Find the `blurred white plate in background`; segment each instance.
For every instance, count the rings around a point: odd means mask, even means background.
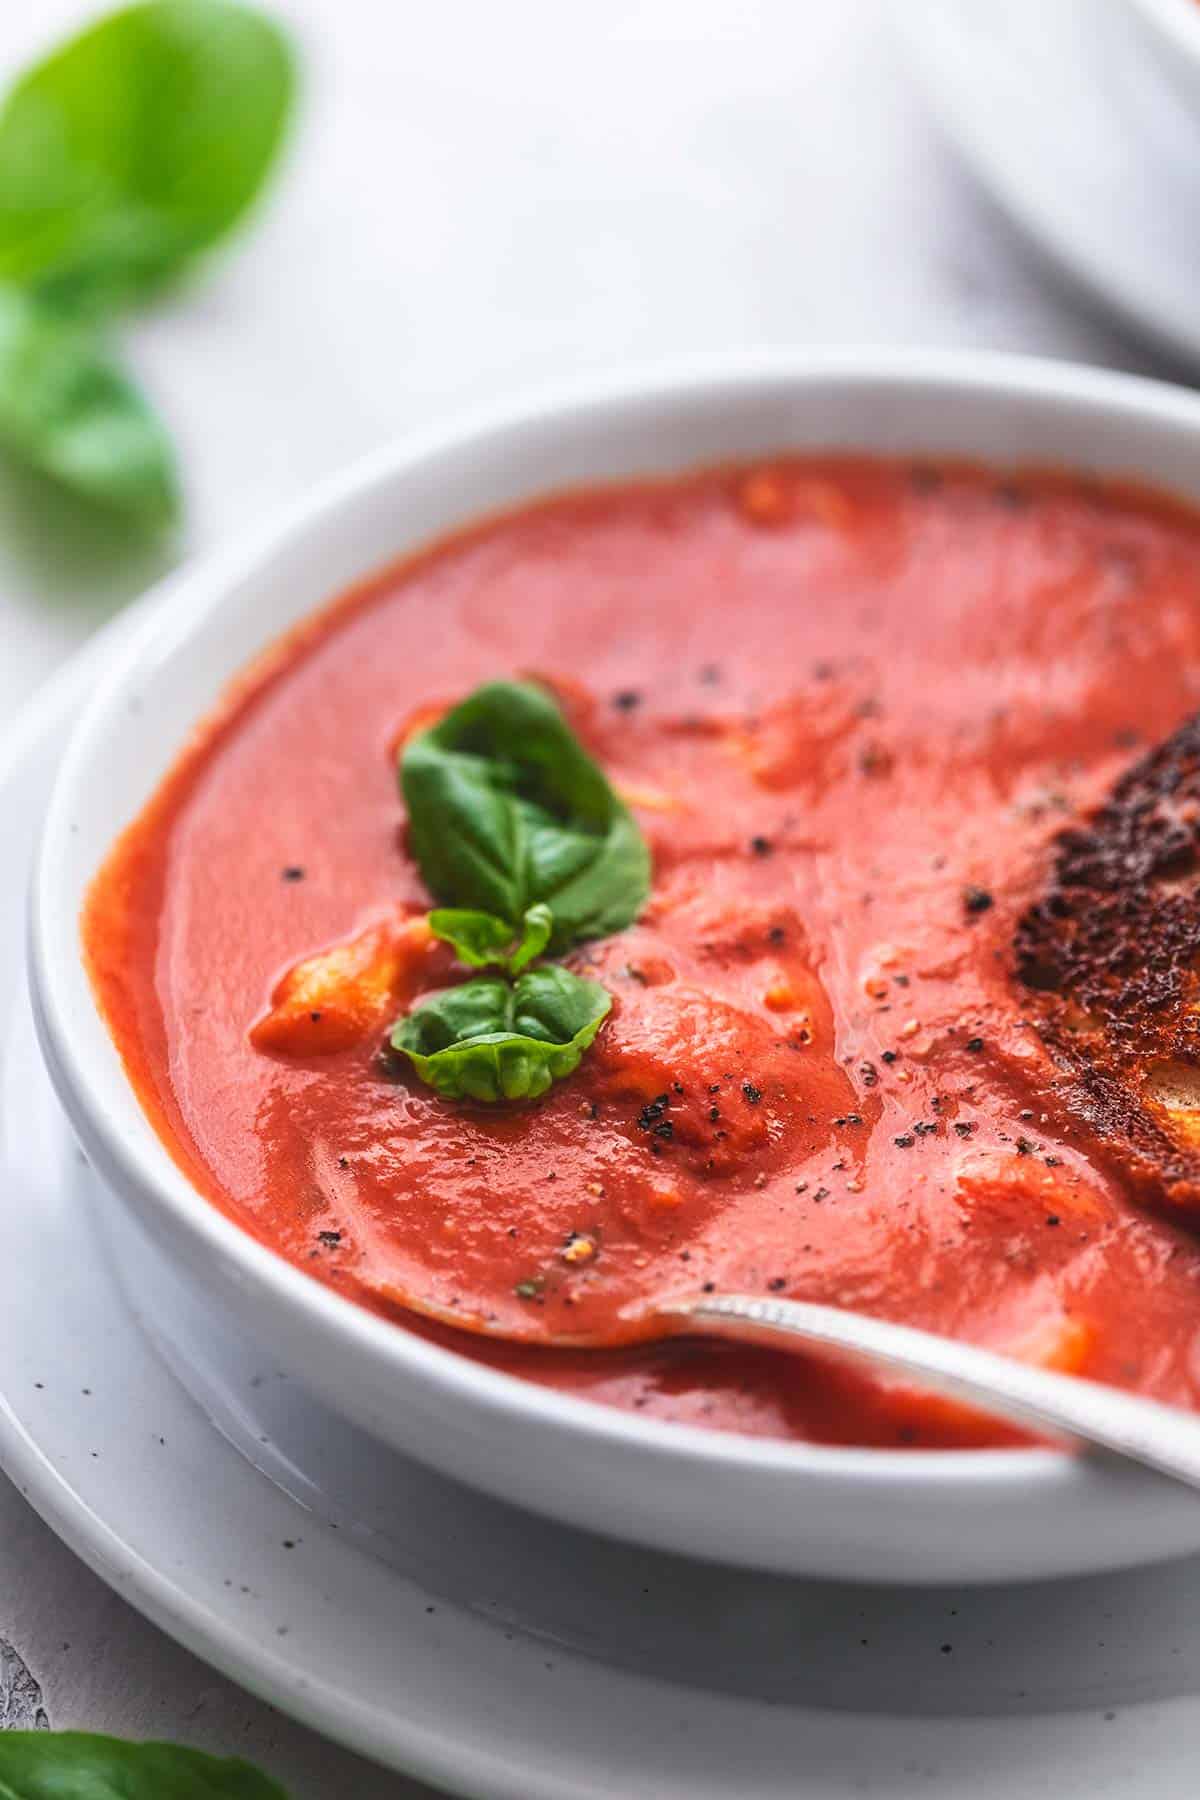
[[[896,6],[891,16],[931,106],[968,163],[1008,214],[1072,279],[1169,352],[1200,365],[1200,83],[1191,95],[1183,66],[1173,70],[1170,39],[1153,37],[1152,19],[1195,0],[1162,0],[1153,8],[1136,0],[925,0]]]

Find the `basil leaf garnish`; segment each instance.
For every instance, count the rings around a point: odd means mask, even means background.
[[[394,1027],[391,1046],[409,1058],[421,1079],[444,1096],[485,1101],[532,1099],[546,1092],[554,1081],[573,1073],[611,1007],[611,997],[601,985],[553,964],[528,970],[511,983],[498,976],[479,977],[421,1002]]]
[[[6,1800],[288,1800],[284,1788],[243,1760],[214,1757],[194,1749],[163,1742],[132,1742],[85,1732],[31,1731],[0,1732],[0,1795]]]
[[[498,965],[506,974],[475,979],[419,1003],[392,1031],[391,1047],[408,1057],[420,1078],[445,1096],[486,1101],[534,1099],[576,1068],[612,1005],[602,986],[554,965],[527,966],[548,949],[560,953],[579,941],[621,930],[635,919],[650,891],[650,858],[636,822],[572,732],[549,693],[531,683],[495,681],[479,688],[432,727],[410,738],[401,755],[400,780],[409,815],[409,845],[430,890],[442,904],[429,915],[430,928],[471,968]]]
[[[0,442],[30,465],[91,500],[116,510],[146,526],[159,527],[170,521],[178,505],[173,452],[164,429],[145,400],[109,358],[90,327],[62,316],[55,308],[17,290],[0,288]]]
[[[96,21],[29,69],[12,87],[0,111],[0,279],[40,288],[79,311],[106,312],[145,295],[223,237],[243,216],[260,190],[282,144],[296,81],[288,38],[270,19],[235,0],[142,0]]]
[[[650,892],[650,855],[635,821],[571,731],[551,696],[533,684],[497,681],[480,687],[433,727],[414,736],[403,750],[400,775],[410,822],[410,847],[433,894],[447,906],[481,911],[501,919],[515,937],[528,909],[540,902],[550,908],[554,920],[548,947],[557,954],[577,942],[618,931],[633,922]]]
[[[553,917],[548,906],[538,904],[527,909],[518,939],[509,924],[489,913],[466,909],[440,908],[429,912],[428,923],[434,935],[451,945],[461,962],[478,969],[495,963],[515,975],[544,951],[551,936]]]

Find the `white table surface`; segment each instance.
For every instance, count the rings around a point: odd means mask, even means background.
[[[305,46],[309,90],[290,166],[257,230],[193,292],[129,329],[126,347],[180,444],[190,504],[181,544],[152,554],[77,518],[13,471],[0,468],[0,721],[101,622],[178,556],[197,554],[385,438],[481,399],[561,376],[692,350],[859,341],[1013,348],[1170,374],[1055,283],[966,176],[924,113],[888,32],[888,8],[921,0],[378,0],[279,0]],[[0,1638],[13,1643],[41,1686],[51,1723],[184,1739],[261,1758],[304,1800],[412,1800],[427,1789],[368,1769],[230,1686],[143,1621],[67,1552],[0,1477]],[[0,72],[15,69],[41,44],[96,9],[77,0],[39,0],[37,6],[0,6]]]

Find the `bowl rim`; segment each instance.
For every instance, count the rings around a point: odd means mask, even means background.
[[[983,407],[1007,399],[1062,400],[1106,416],[1187,428],[1200,445],[1200,396],[1163,381],[1049,358],[993,351],[865,347],[695,355],[525,390],[485,408],[456,413],[429,432],[410,432],[357,460],[217,551],[165,578],[146,599],[147,613],[103,671],[75,725],[57,772],[34,860],[29,901],[29,976],[42,1051],[77,1133],[111,1182],[139,1198],[143,1211],[161,1209],[204,1258],[233,1267],[243,1290],[305,1318],[306,1326],[444,1400],[675,1463],[864,1485],[915,1499],[952,1483],[990,1503],[1033,1485],[1044,1498],[1074,1495],[1098,1478],[1096,1467],[1050,1448],[913,1450],[812,1444],[654,1419],[529,1381],[417,1336],[318,1282],[241,1228],[193,1187],[151,1128],[160,1166],[99,1105],[71,1018],[81,1004],[101,1019],[79,955],[78,912],[55,907],[55,879],[74,801],[88,772],[91,741],[134,680],[153,679],[154,653],[185,641],[220,607],[230,587],[280,556],[294,535],[323,527],[349,503],[400,481],[423,463],[506,429],[536,430],[564,417],[657,397],[666,402],[717,387],[798,389],[833,382],[848,390],[885,384],[966,393]],[[68,942],[51,925],[57,911],[71,922]]]

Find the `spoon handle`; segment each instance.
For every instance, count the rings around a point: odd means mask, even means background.
[[[693,1333],[794,1351],[811,1346],[877,1369],[881,1366],[914,1378],[922,1386],[1034,1429],[1113,1453],[1200,1488],[1200,1417],[1183,1409],[1145,1399],[1088,1379],[1051,1372],[997,1353],[911,1327],[820,1304],[735,1294],[696,1297],[665,1305],[661,1312],[676,1334]]]

